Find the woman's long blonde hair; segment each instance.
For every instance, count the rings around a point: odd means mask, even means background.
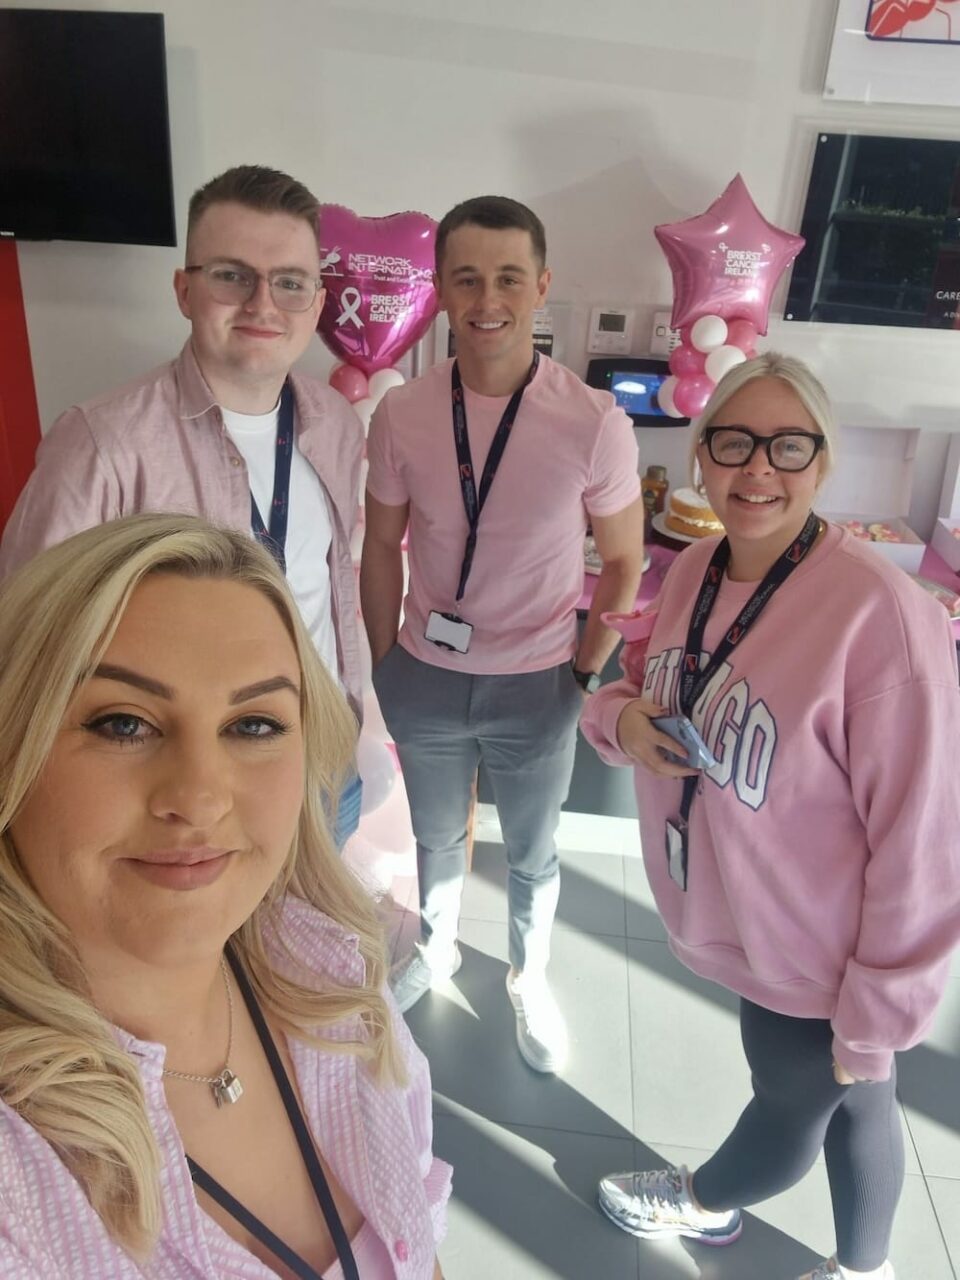
[[[320,1041],[327,1050],[358,1053],[380,1078],[400,1080],[402,1071],[381,989],[386,975],[385,951],[374,906],[334,851],[328,822],[354,757],[357,723],[316,655],[283,576],[268,553],[249,538],[189,516],[146,515],[119,520],[85,532],[39,555],[0,587],[0,877],[0,1096],[48,1141],[80,1183],[114,1239],[138,1258],[150,1252],[161,1227],[159,1153],[149,1124],[138,1070],[91,1002],[78,955],[68,931],[45,906],[23,872],[9,829],[43,768],[74,693],[99,662],[138,583],[157,572],[241,582],[260,592],[278,611],[299,654],[306,788],[297,836],[276,884],[231,940],[261,1000],[292,1034]],[[366,975],[362,986],[331,986],[322,997],[273,972],[263,934],[279,932],[279,909],[286,892],[306,900],[358,937]],[[359,1014],[366,1031],[353,1043],[322,1040],[323,1028]]]

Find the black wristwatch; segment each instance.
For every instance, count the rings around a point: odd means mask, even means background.
[[[575,679],[582,689],[589,695],[595,693],[600,686],[601,682],[600,674],[581,670],[572,665],[572,672]]]

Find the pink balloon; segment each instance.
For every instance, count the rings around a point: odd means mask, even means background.
[[[321,204],[317,231],[321,257],[321,277],[328,294],[316,328],[322,340],[335,355],[368,375],[393,365],[425,334],[438,310],[438,300],[433,281],[436,222],[423,213],[407,212],[376,218],[361,217],[340,205]]]
[[[361,370],[346,364],[341,364],[330,375],[330,385],[348,400],[352,404],[368,396],[368,381],[366,376]]]
[[[681,379],[674,390],[673,401],[676,408],[683,417],[694,417],[702,412],[714,388],[714,383],[705,375],[686,377]]]
[[[718,315],[727,320],[741,317],[750,320],[757,333],[766,333],[771,297],[780,277],[805,244],[804,238],[773,226],[757,209],[739,173],[703,214],[675,223],[656,226],[654,231],[671,267],[674,284],[674,302],[671,325],[679,329],[706,314]]]
[[[758,334],[754,325],[748,320],[740,318],[731,320],[728,324],[727,344],[735,346],[750,356],[755,352],[756,341]]]
[[[703,372],[705,361],[705,353],[683,343],[671,352],[668,363],[671,373],[680,378],[687,376],[695,376]]]

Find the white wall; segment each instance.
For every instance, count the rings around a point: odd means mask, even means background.
[[[488,0],[472,7],[436,0],[116,0],[104,4],[57,0],[57,7],[163,11],[166,18],[174,171],[181,235],[186,200],[199,184],[235,162],[261,162],[287,169],[328,199],[373,216],[415,207],[438,217],[459,199],[493,190],[531,203],[546,222],[556,301],[569,303],[568,363],[583,369],[586,317],[591,303],[626,304],[637,307],[636,352],[646,351],[652,310],[670,305],[670,278],[651,227],[701,212],[739,169],[764,213],[782,226],[797,227],[816,133],[822,128],[959,136],[956,110],[828,103],[819,96],[834,17],[835,0]],[[21,244],[20,255],[42,420],[47,424],[68,404],[119,383],[174,353],[186,332],[169,290],[176,250],[60,243]],[[812,362],[832,392],[843,422],[926,427],[917,460],[912,519],[924,534],[933,520],[949,430],[960,428],[960,334],[774,322],[769,341]],[[318,342],[305,365],[322,374],[331,361]],[[655,461],[656,437],[644,432],[645,461]],[[680,456],[680,432],[660,452]]]

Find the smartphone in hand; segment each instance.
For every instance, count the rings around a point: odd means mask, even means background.
[[[718,762],[689,718],[685,716],[663,716],[654,718],[650,721],[654,726],[675,740],[678,746],[677,754],[663,751],[664,756],[672,762],[694,769],[703,769],[710,768]]]

